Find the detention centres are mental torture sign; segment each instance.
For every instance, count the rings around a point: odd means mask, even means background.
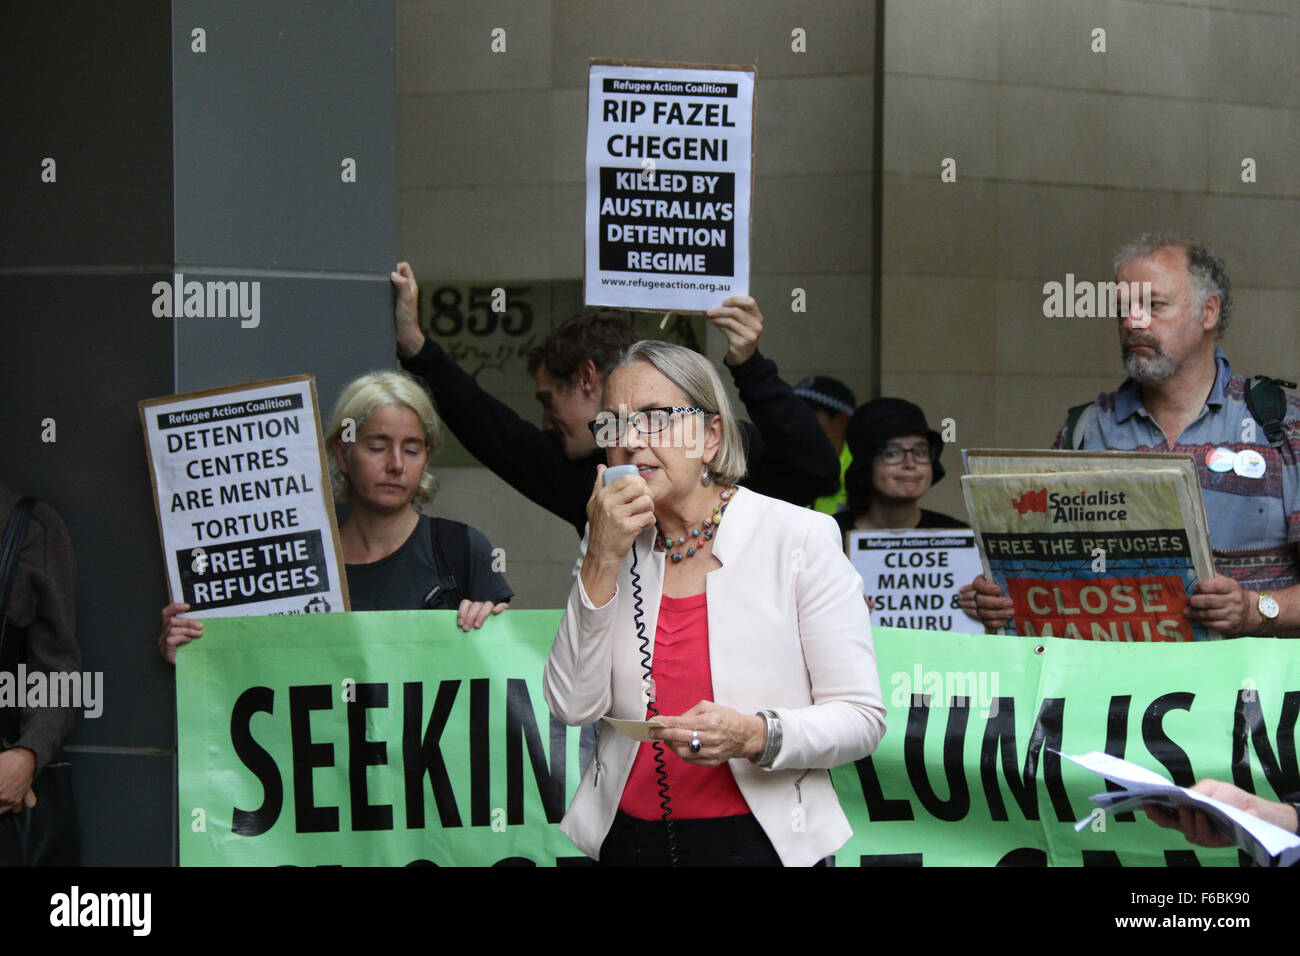
[[[190,616],[207,617],[346,611],[349,605],[319,427],[313,377],[295,376],[139,402],[171,599],[191,605]]]
[[[586,305],[648,310],[705,311],[730,296],[748,294],[753,145],[754,73],[753,67],[712,67],[592,60],[589,70],[588,99],[585,295]]]

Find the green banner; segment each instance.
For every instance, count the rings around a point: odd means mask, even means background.
[[[1135,644],[878,629],[874,632],[882,689],[888,708],[888,731],[874,757],[832,771],[837,793],[856,833],[837,855],[838,865],[1237,865],[1237,851],[1196,849],[1175,831],[1159,829],[1141,813],[1094,817],[1087,828],[1076,834],[1073,824],[1094,811],[1087,797],[1107,789],[1105,780],[1055,755],[1106,751],[1165,775],[1185,787],[1204,777],[1217,777],[1270,798],[1300,790],[1294,734],[1300,703],[1300,643],[1258,638],[1183,644]]]
[[[177,654],[181,864],[186,865],[406,865],[425,861],[443,865],[485,865],[522,860],[553,866],[558,858],[584,858],[557,826],[578,784],[578,730],[551,720],[541,689],[541,673],[562,612],[510,610],[468,634],[456,629],[454,611],[365,612],[205,620],[203,637]]]
[[[455,628],[455,612],[390,612],[205,620],[205,636],[177,655],[181,864],[185,865],[481,865],[580,861],[582,856],[556,827],[578,784],[578,731],[550,719],[541,690],[541,671],[561,612],[511,610],[467,635]],[[1228,780],[1269,797],[1300,790],[1294,734],[1300,703],[1300,653],[1288,642],[1260,638],[1168,646],[946,634],[883,628],[874,633],[890,728],[874,756],[831,772],[855,835],[837,855],[837,865],[1236,865],[1236,851],[1197,849],[1143,817],[1096,818],[1079,834],[1072,825],[1092,810],[1087,797],[1106,788],[1102,779],[1055,756],[1105,750],[1189,784],[1206,775]]]

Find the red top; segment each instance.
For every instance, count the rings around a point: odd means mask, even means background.
[[[652,671],[656,696],[655,705],[661,715],[678,716],[704,700],[713,700],[705,593],[682,598],[662,597],[655,638]],[[751,812],[727,763],[708,768],[683,762],[666,743],[661,742],[670,796],[671,819],[693,819],[747,814]],[[642,742],[639,748],[620,802],[620,810],[644,821],[663,819],[653,742]],[[654,719],[647,711],[647,720]]]

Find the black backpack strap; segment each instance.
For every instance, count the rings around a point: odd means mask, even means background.
[[[1075,432],[1079,422],[1086,411],[1096,403],[1089,402],[1072,407],[1068,410],[1066,423],[1063,432],[1062,448],[1066,450],[1072,450],[1076,449],[1075,438]]]
[[[442,598],[448,608],[455,609],[467,595],[469,580],[469,546],[468,525],[449,519],[435,517],[430,519],[430,531],[433,554],[440,578]]]
[[[1295,383],[1265,376],[1254,376],[1246,384],[1246,400],[1249,411],[1262,428],[1272,447],[1279,448],[1285,443],[1283,424],[1287,408],[1287,398],[1282,388],[1297,388]]]

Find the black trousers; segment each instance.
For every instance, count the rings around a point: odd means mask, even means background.
[[[782,866],[781,860],[756,819],[748,814],[728,817],[676,820],[671,823],[678,865],[685,866]],[[673,862],[669,849],[668,826],[661,821],[645,821],[630,816],[619,810],[601,849],[599,866],[672,866]]]
[[[35,866],[73,867],[79,864],[78,842],[72,792],[71,768],[59,753],[34,781],[32,787],[38,798],[36,806],[19,813],[0,814],[0,867]]]

